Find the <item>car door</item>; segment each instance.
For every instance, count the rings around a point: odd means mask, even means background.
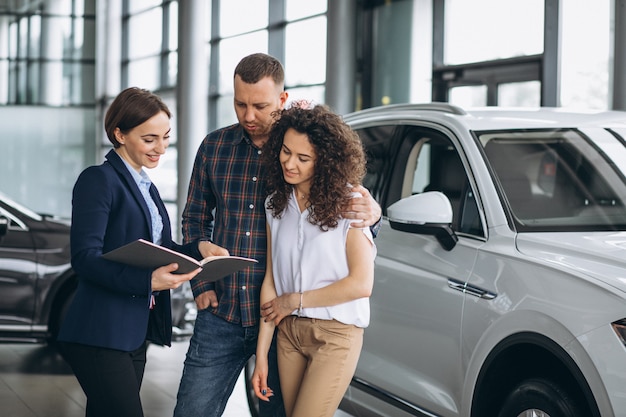
[[[451,133],[435,126],[392,125],[360,128],[353,125],[364,142],[368,156],[368,176],[364,182],[381,204],[385,216],[388,206],[409,195],[429,191],[441,191],[450,199],[453,210],[453,227],[460,239],[452,250],[445,250],[435,237],[393,230],[386,219],[376,240],[378,251],[376,261],[374,289],[371,298],[371,322],[364,335],[364,344],[353,386],[372,393],[383,402],[413,414],[417,410],[446,415],[458,414],[463,377],[461,371],[463,288],[472,271],[479,247],[484,243],[484,231],[468,173],[458,142]]]
[[[0,331],[5,337],[10,338],[11,333],[17,330],[23,332],[31,327],[36,299],[35,293],[37,277],[37,259],[33,241],[27,224],[5,206],[0,206],[0,216],[8,219],[8,230],[0,241],[0,295]]]

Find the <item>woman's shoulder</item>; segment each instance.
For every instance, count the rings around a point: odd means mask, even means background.
[[[105,161],[103,164],[90,166],[84,169],[79,175],[76,181],[75,188],[79,188],[84,189],[85,187],[90,188],[99,189],[101,193],[105,190],[113,188],[116,184],[120,183],[119,177],[114,168]]]

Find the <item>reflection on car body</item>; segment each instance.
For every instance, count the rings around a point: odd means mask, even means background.
[[[353,382],[340,407],[354,416],[469,416],[476,417],[533,415],[566,416],[626,416],[626,327],[626,112],[569,113],[558,109],[509,110],[497,108],[466,110],[445,104],[434,104],[386,106],[346,115],[345,120],[360,134],[368,153],[368,174],[364,183],[382,206],[384,219],[377,241],[375,284],[371,300],[371,324],[365,332],[362,354]]]
[[[37,343],[55,340],[59,327],[76,288],[77,279],[70,263],[70,227],[68,221],[37,213],[21,205],[0,193],[0,295],[0,342],[30,342]],[[173,338],[183,338],[191,335],[195,318],[195,304],[188,283],[172,291]]]

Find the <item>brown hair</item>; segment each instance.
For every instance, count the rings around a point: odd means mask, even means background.
[[[284,86],[284,70],[282,64],[275,57],[262,53],[255,53],[242,58],[235,69],[234,76],[239,75],[242,81],[248,84],[255,84],[265,77],[271,77],[276,85]]]
[[[324,105],[317,105],[309,109],[297,104],[280,112],[278,120],[274,123],[261,156],[265,172],[266,191],[272,195],[268,203],[268,208],[272,210],[274,217],[280,217],[286,206],[292,192],[293,186],[287,183],[284,179],[279,157],[286,131],[291,128],[300,133],[306,134],[316,153],[314,172],[309,195],[310,209],[308,221],[319,226],[322,231],[337,226],[343,210],[352,197],[349,185],[356,185],[360,184],[366,172],[366,161],[363,146],[359,137],[340,117]]]
[[[121,146],[115,137],[115,129],[119,128],[122,133],[126,133],[137,126],[143,123],[160,112],[165,112],[170,119],[172,117],[169,109],[161,98],[147,90],[134,87],[130,87],[119,93],[109,107],[106,113],[104,125],[108,139],[113,145],[115,149]]]

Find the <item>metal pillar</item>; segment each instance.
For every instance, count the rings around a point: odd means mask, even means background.
[[[541,94],[541,106],[557,107],[560,106],[561,52],[561,31],[562,23],[561,0],[545,0],[545,6],[544,29],[544,44]]]
[[[327,53],[326,76],[325,103],[338,114],[345,114],[355,110],[355,89],[356,81],[355,76],[356,68],[356,0],[343,0],[341,1],[329,1],[327,15]]]
[[[614,0],[614,39],[612,84],[610,92],[612,93],[612,109],[617,110],[626,110],[626,19],[626,0]]]
[[[176,120],[177,126],[178,175],[177,198],[178,213],[182,214],[186,201],[189,180],[198,146],[207,133],[207,124],[208,106],[207,102],[208,80],[208,69],[205,65],[205,52],[209,46],[204,43],[203,35],[208,17],[205,0],[186,0],[179,2],[178,47],[177,108]]]

